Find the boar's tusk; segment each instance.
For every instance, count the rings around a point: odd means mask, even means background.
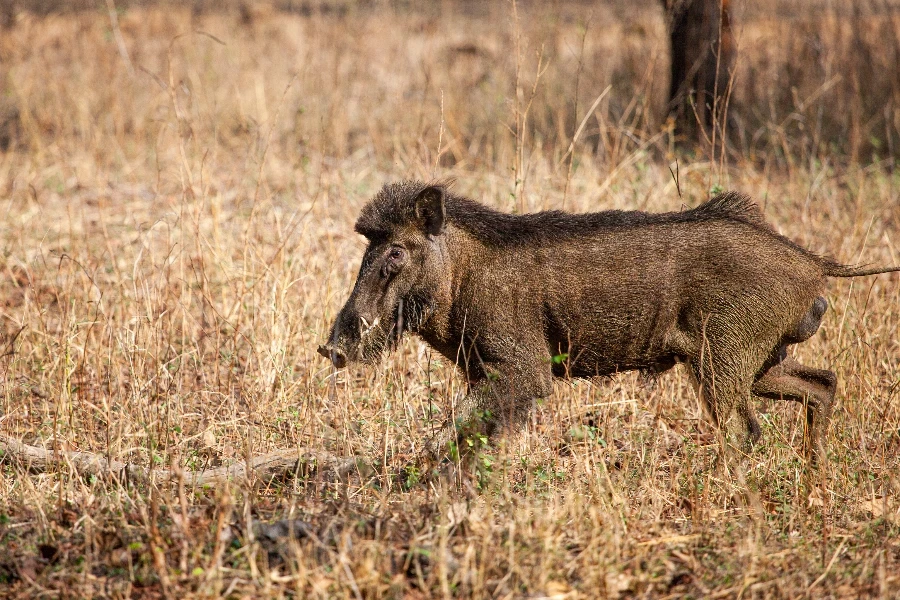
[[[375,318],[375,320],[371,324],[363,317],[359,317],[363,325],[363,330],[360,337],[367,337],[371,332],[375,328],[379,325],[380,321],[380,317]]]

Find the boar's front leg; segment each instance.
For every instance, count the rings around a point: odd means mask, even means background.
[[[458,440],[461,434],[477,432],[490,436],[507,426],[511,428],[520,425],[527,415],[533,400],[548,396],[552,391],[552,376],[548,361],[533,360],[510,360],[499,363],[481,365],[478,376],[469,381],[467,393],[456,405],[449,418],[427,445],[427,451],[431,458],[438,460],[449,451],[450,445]]]

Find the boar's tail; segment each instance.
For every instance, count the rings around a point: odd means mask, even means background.
[[[867,268],[863,266],[856,266],[846,265],[830,260],[826,259],[824,263],[825,271],[825,275],[832,277],[853,277],[873,275],[900,271],[900,266]]]

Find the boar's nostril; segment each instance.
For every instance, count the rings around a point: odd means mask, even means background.
[[[317,350],[319,354],[328,359],[338,368],[343,368],[347,362],[345,353],[339,349],[334,347],[330,345],[320,345]]]

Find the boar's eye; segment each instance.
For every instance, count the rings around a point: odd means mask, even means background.
[[[401,247],[395,246],[390,248],[381,271],[383,277],[398,273],[404,265],[405,261],[405,249]]]

